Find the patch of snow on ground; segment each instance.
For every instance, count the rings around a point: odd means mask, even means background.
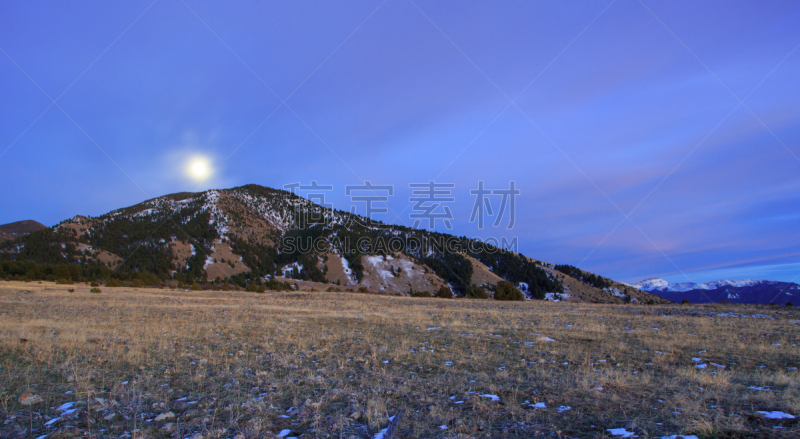
[[[555,293],[547,292],[549,293],[545,293],[545,297],[544,300],[555,302],[560,302],[565,300],[571,297],[570,294],[566,293]],[[532,299],[532,293],[527,296]]]
[[[759,411],[755,412],[758,413],[769,419],[795,419],[795,416],[779,411]]]
[[[772,391],[769,387],[769,386],[762,387],[758,386],[749,386],[748,389],[759,391]]]
[[[635,437],[634,432],[630,432],[628,431],[624,428],[616,428],[612,429],[606,429],[611,435],[615,436],[619,436],[625,438],[631,437]]]
[[[624,292],[612,287],[613,288],[608,288],[604,290],[610,293],[616,297],[621,299],[625,299],[628,297]]]
[[[348,276],[348,277],[352,274],[352,270],[349,267],[349,263],[347,259],[343,257],[340,257],[343,268],[344,274],[345,272]]]
[[[291,277],[286,273],[299,273],[303,268],[303,266],[296,262],[293,263],[285,266],[281,268],[284,277]],[[241,256],[240,259],[241,261]]]
[[[389,427],[386,428],[381,430],[377,433],[375,435],[372,439],[384,439],[387,432],[388,432],[389,428]],[[395,416],[393,416],[389,418],[390,425],[392,423],[395,418]]]
[[[481,394],[483,395],[478,395],[485,398],[490,398],[492,402],[493,401],[500,401],[500,397],[496,395],[488,394]]]
[[[70,402],[63,404],[56,409],[59,411],[65,411],[70,409],[74,406],[75,402]]]
[[[394,277],[389,271],[385,269],[381,266],[384,262],[383,256],[369,256],[365,258],[374,267],[376,272],[384,281],[389,278]]]

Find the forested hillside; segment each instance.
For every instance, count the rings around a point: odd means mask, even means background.
[[[433,290],[437,283],[447,285],[454,296],[465,296],[472,285],[473,263],[466,256],[471,257],[500,278],[510,281],[533,298],[542,299],[549,293],[564,293],[560,280],[531,259],[476,240],[424,230],[385,224],[338,210],[324,208],[289,192],[253,185],[231,189],[167,195],[97,217],[78,216],[56,225],[0,244],[0,277],[8,279],[79,281],[104,281],[109,279],[146,285],[175,281],[185,284],[234,284],[240,287],[255,286],[285,288],[291,280],[329,283],[330,255],[338,256],[348,284],[357,287],[368,272],[383,271],[365,264],[364,256],[378,255],[404,257],[412,267],[403,274],[391,265],[390,277],[406,276],[408,287],[395,287],[394,293],[411,293],[417,272],[413,267],[422,267]],[[602,290],[608,279],[560,264],[555,269]],[[496,284],[482,285],[493,292]]]

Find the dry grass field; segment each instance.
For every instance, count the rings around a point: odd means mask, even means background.
[[[342,293],[302,292],[266,293],[109,288],[91,294],[87,285],[0,282],[0,437],[226,437],[371,438],[387,426],[389,417],[406,410],[395,438],[615,437],[660,437],[687,433],[703,437],[797,437],[800,432],[799,313],[792,308],[718,305],[710,306],[589,305],[564,303],[428,299]],[[784,413],[797,418],[772,419]]]

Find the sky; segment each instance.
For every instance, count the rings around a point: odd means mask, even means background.
[[[357,0],[346,2],[294,2],[173,0],[54,2],[0,2],[0,224],[30,218],[51,226],[76,215],[98,215],[168,193],[232,187],[252,183],[278,188],[290,183],[331,185],[325,200],[336,208],[363,213],[365,206],[346,195],[346,185],[393,185],[394,191],[375,220],[413,226],[412,183],[451,183],[450,198],[435,210],[451,209],[451,230],[439,219],[434,228],[457,235],[516,242],[521,253],[550,262],[569,264],[627,283],[657,276],[675,282],[753,278],[800,282],[800,12],[797,1],[656,1],[652,0],[457,2],[413,0]],[[488,190],[518,189],[511,229],[509,204],[496,227],[502,195],[487,194],[493,215],[486,213],[484,228],[470,221],[480,180]],[[193,178],[186,168],[200,157],[213,173],[207,178]]]

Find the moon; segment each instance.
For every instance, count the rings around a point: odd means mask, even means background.
[[[211,169],[210,162],[207,158],[203,157],[195,157],[190,160],[187,167],[187,172],[190,177],[194,180],[200,182],[206,179],[211,173]]]

